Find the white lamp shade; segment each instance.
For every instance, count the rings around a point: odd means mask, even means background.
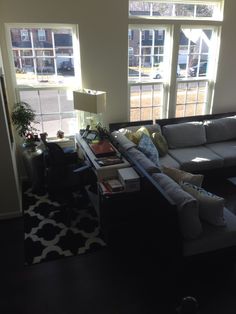
[[[100,91],[75,91],[73,92],[74,102],[74,109],[75,109],[92,113],[100,113],[105,111],[106,109],[106,92]]]

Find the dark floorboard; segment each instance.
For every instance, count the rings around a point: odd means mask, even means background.
[[[126,253],[120,250],[114,250],[107,248],[86,254],[31,266],[24,266],[23,245],[23,219],[19,218],[0,222],[0,243],[2,251],[0,262],[0,313],[23,314],[68,314],[72,313],[87,314],[150,314],[158,313],[163,314],[175,313],[175,307],[184,295],[194,295],[199,301],[201,314],[230,314],[236,313],[236,270],[233,263],[208,263],[194,264],[181,271],[173,267],[160,265],[158,261],[150,257],[147,252]],[[229,185],[228,194],[228,206],[236,205],[236,188]],[[223,194],[227,192],[221,187],[216,186],[211,189],[219,191]]]

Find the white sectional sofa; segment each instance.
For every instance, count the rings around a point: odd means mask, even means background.
[[[213,252],[227,248],[234,248],[236,245],[236,216],[226,208],[222,209],[225,222],[225,226],[216,226],[200,219],[201,223],[201,231],[197,236],[193,236],[188,237],[188,228],[192,233],[196,225],[194,225],[193,216],[197,213],[193,207],[195,206],[192,195],[189,197],[187,192],[183,190],[182,186],[176,182],[162,171],[166,167],[183,170],[195,174],[200,174],[210,171],[214,173],[223,172],[236,167],[236,117],[235,113],[182,118],[160,120],[151,126],[149,122],[142,122],[138,125],[132,126],[121,124],[111,125],[111,137],[114,143],[126,156],[148,181],[156,187],[156,195],[157,199],[161,195],[163,210],[165,206],[162,198],[166,199],[166,203],[174,204],[178,219],[178,227],[180,231],[181,243],[181,254],[184,256],[194,256],[204,253]],[[168,151],[164,156],[160,156],[157,163],[152,162],[144,153],[139,150],[137,144],[129,140],[125,134],[128,129],[135,133],[139,128],[142,124],[149,130],[150,134],[154,132],[161,132],[165,139],[168,145]],[[122,128],[117,129],[120,125]]]

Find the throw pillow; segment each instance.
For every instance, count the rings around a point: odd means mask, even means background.
[[[148,130],[145,126],[141,126],[136,132],[132,132],[130,131],[125,133],[125,136],[127,136],[127,138],[133,142],[137,145],[138,145],[141,138],[143,134],[145,134],[149,137],[150,135]]]
[[[166,155],[168,151],[168,145],[166,140],[163,135],[159,132],[154,132],[156,133],[152,133],[151,137],[152,137],[153,142],[157,149],[161,157]]]
[[[200,174],[197,174],[195,175],[185,171],[174,168],[171,168],[164,166],[162,168],[163,173],[164,173],[170,177],[175,181],[180,184],[181,181],[187,182],[200,187],[202,186],[202,181],[203,183],[204,176]]]
[[[159,155],[157,150],[150,137],[145,134],[142,135],[137,148],[147,156],[153,163],[159,167]]]
[[[206,221],[211,224],[217,226],[225,226],[226,222],[224,218],[224,199],[207,191],[200,187],[198,187],[189,183],[185,182],[181,182],[181,186],[183,190],[187,192],[197,199],[199,206],[199,214],[201,219]]]

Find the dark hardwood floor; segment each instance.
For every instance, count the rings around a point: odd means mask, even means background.
[[[171,265],[161,265],[158,260],[151,257],[148,252],[106,248],[95,252],[31,266],[24,266],[23,219],[19,218],[0,222],[1,265],[0,288],[0,313],[23,314],[68,314],[72,313],[89,314],[152,314],[157,313],[164,314],[175,313],[175,308],[183,296],[190,295],[196,297],[200,305],[200,314],[218,313],[227,314],[236,313],[236,270],[233,263],[218,261],[191,265],[181,270]],[[212,190],[228,197],[228,206],[236,205],[236,187],[229,184],[226,189],[226,183],[222,185],[211,185]]]

